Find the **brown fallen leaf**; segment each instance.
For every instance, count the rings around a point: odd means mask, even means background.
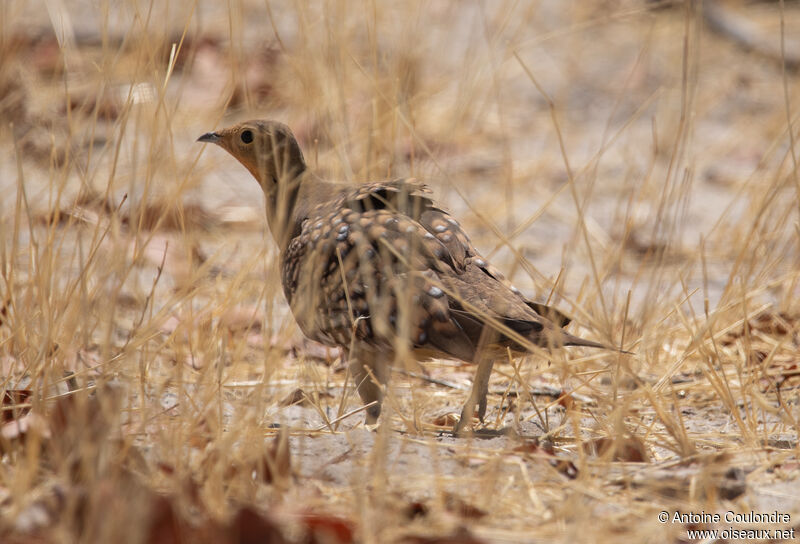
[[[235,516],[223,531],[225,538],[219,541],[232,544],[236,543],[255,543],[283,544],[288,542],[284,537],[279,527],[275,521],[251,508],[247,507],[238,511]]]
[[[410,520],[419,517],[423,517],[427,516],[429,512],[429,508],[425,502],[419,501],[412,501],[405,506],[402,510],[404,517]]]
[[[730,331],[723,335],[719,342],[723,346],[729,346],[733,344],[747,333],[751,335],[762,335],[774,338],[780,338],[794,332],[796,333],[800,327],[800,316],[789,314],[784,312],[766,311],[759,314],[755,317],[749,320],[739,328]],[[794,344],[797,345],[797,338],[796,335]]]
[[[2,410],[2,422],[6,423],[22,417],[30,411],[30,405],[26,403],[33,392],[28,389],[8,389],[3,392],[3,397],[1,406]]]
[[[262,479],[265,483],[270,483],[283,487],[287,487],[292,474],[290,451],[290,447],[288,437],[288,432],[282,428],[274,438],[270,447],[261,460],[260,474]]]
[[[571,460],[565,458],[557,457],[555,451],[551,442],[547,441],[541,443],[537,440],[529,440],[512,449],[513,452],[537,456],[543,455],[547,457],[550,465],[561,474],[570,479],[575,479],[578,475],[579,471],[575,465]]]
[[[579,472],[576,466],[572,461],[568,459],[558,458],[550,461],[551,466],[557,471],[569,479],[574,479],[578,477]]]
[[[438,416],[433,419],[431,423],[436,426],[445,428],[452,429],[459,419],[459,415],[453,412],[448,412]]]
[[[309,406],[313,404],[319,404],[319,398],[334,398],[333,395],[325,391],[319,391],[309,394],[299,388],[297,388],[282,399],[278,404],[283,407],[295,405]]]
[[[567,410],[572,410],[575,404],[575,400],[570,392],[562,391],[558,397],[557,402],[560,406],[564,407]]]
[[[120,96],[113,87],[77,85],[68,95],[69,100],[62,104],[61,113],[80,116],[87,116],[96,114],[97,118],[110,121],[117,120],[124,106]]]
[[[268,516],[248,507],[238,510],[230,520],[222,523],[209,520],[199,524],[193,524],[184,519],[175,504],[175,499],[168,497],[157,497],[152,500],[150,521],[145,542],[153,544],[182,544],[186,543],[211,544],[228,544],[255,543],[283,544],[287,543],[278,524]]]
[[[158,497],[153,500],[150,506],[151,518],[146,532],[147,536],[146,541],[152,544],[177,544],[184,541],[184,535],[189,529],[184,521],[176,513],[171,501],[166,497]]]
[[[60,397],[48,410],[48,425],[53,437],[53,446],[51,450],[59,449],[63,452],[72,451],[77,445],[85,443],[100,444],[108,443],[113,430],[116,426],[122,400],[122,396],[118,387],[110,386],[104,386],[89,394],[81,392]]]
[[[0,302],[0,326],[6,325],[9,321],[9,316],[11,309],[11,298],[10,294],[6,294],[4,298]]]
[[[650,462],[650,454],[644,442],[636,436],[632,435],[623,435],[615,438],[609,437],[599,437],[584,441],[581,445],[587,454],[598,457],[610,457],[612,461],[625,462]]]
[[[27,42],[22,51],[26,52],[25,58],[25,62],[30,64],[40,75],[49,78],[55,77],[62,73],[64,69],[64,59],[62,49],[55,35],[45,33],[37,36],[26,35],[20,38],[24,43]]]
[[[464,519],[481,519],[487,515],[486,511],[471,504],[455,494],[445,493],[444,500],[446,509]]]
[[[193,424],[187,440],[188,444],[192,447],[202,450],[213,440],[216,435],[208,421],[204,416],[195,424]]]
[[[300,521],[306,532],[305,541],[310,544],[349,544],[354,542],[354,528],[352,522],[344,518],[322,513],[309,513],[300,515]]]
[[[37,413],[29,413],[17,419],[4,423],[0,427],[0,452],[4,453],[9,451],[15,447],[23,444],[34,435],[38,436],[40,440],[48,440],[51,436],[51,432],[48,426],[47,420]]]
[[[539,441],[534,439],[535,440],[526,440],[521,444],[513,448],[512,451],[516,453],[528,454],[532,455],[542,453],[548,454],[552,454],[552,452],[545,451],[539,446]]]
[[[753,330],[757,330],[773,336],[784,336],[788,334],[793,330],[797,329],[800,324],[797,316],[793,316],[784,312],[765,312],[760,314],[754,319],[750,321],[750,326]]]
[[[309,405],[309,400],[305,392],[301,389],[297,388],[286,396],[279,402],[279,406],[285,407],[295,405]]]

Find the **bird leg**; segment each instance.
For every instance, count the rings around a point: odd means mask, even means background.
[[[463,407],[459,421],[454,425],[454,434],[458,435],[462,433],[471,421],[473,416],[476,404],[478,405],[478,417],[482,423],[486,410],[489,381],[495,359],[488,354],[484,354],[480,356],[474,380],[472,389],[468,398]]]
[[[381,412],[381,407],[384,394],[384,390],[389,378],[389,371],[385,360],[372,349],[363,347],[355,346],[349,355],[349,369],[354,378],[357,390],[364,404],[376,403],[366,409],[365,424],[370,425],[376,424]]]

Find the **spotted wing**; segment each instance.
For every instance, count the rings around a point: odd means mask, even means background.
[[[303,224],[301,234],[290,243],[283,260],[283,285],[295,318],[306,335],[323,343],[347,347],[355,340],[386,348],[394,348],[398,339],[413,348],[433,351],[467,360],[473,360],[478,339],[487,322],[501,323],[528,337],[542,329],[543,321],[534,304],[513,291],[501,275],[480,257],[457,222],[431,201],[424,185],[412,180],[397,180],[390,182],[369,184],[343,193],[327,204],[319,207]]]

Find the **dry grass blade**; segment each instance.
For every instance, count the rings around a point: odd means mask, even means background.
[[[4,0],[0,4],[0,283],[0,542],[552,542],[735,541],[732,531],[771,530],[770,541],[788,540],[800,514],[800,416],[800,180],[797,157],[800,7],[796,2],[515,1],[159,2],[79,2]],[[198,136],[252,118],[273,118],[290,126],[318,177],[347,184],[417,176],[471,237],[472,243],[528,297],[575,317],[568,332],[631,351],[532,348],[526,357],[499,356],[490,375],[484,430],[459,439],[450,432],[475,380],[475,367],[447,358],[418,363],[406,348],[372,354],[393,364],[379,427],[361,423],[375,403],[361,404],[343,350],[303,339],[285,302],[278,252],[264,216],[264,194],[246,170],[195,142]],[[393,286],[399,315],[414,313],[413,282],[428,279],[410,273]],[[482,315],[478,305],[462,299],[459,311],[479,316],[526,347],[530,343],[503,319]],[[403,269],[421,255],[418,244],[380,246]],[[675,514],[741,513],[733,520],[674,518]],[[350,325],[357,329],[357,293],[345,292]],[[777,520],[757,524],[745,516],[773,513]],[[430,285],[456,300],[460,293],[434,281]],[[336,256],[343,283],[348,256]]]

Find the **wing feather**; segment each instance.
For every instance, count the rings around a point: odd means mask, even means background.
[[[348,346],[354,340],[381,347],[395,348],[398,337],[415,349],[432,351],[466,360],[474,359],[478,337],[488,321],[495,320],[528,337],[534,338],[547,322],[542,312],[555,312],[546,306],[529,301],[514,291],[506,280],[480,257],[461,227],[448,213],[435,205],[426,186],[415,180],[394,180],[345,190],[336,198],[316,208],[303,223],[300,234],[291,241],[282,258],[283,288],[295,318],[306,335],[325,344]],[[569,321],[562,313],[550,313],[558,325]],[[500,340],[518,350],[520,345],[501,335]]]

